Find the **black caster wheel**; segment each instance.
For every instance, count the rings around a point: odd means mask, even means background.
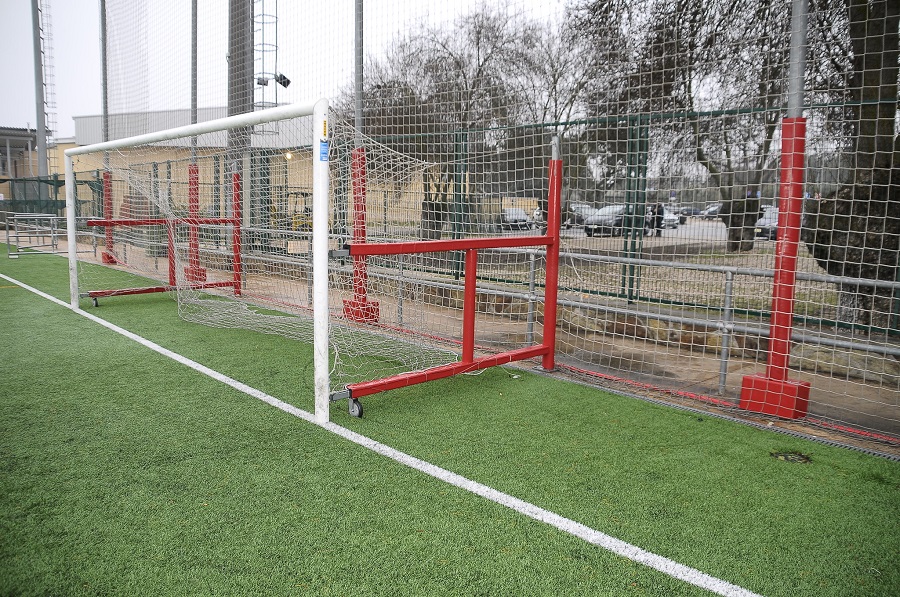
[[[92,304],[94,307],[98,307],[99,305],[98,300],[95,296],[93,299],[92,297]]]
[[[360,402],[356,399],[351,399],[349,402],[349,414],[354,417],[359,418],[363,417],[363,408]]]

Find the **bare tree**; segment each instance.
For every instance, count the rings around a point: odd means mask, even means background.
[[[845,138],[855,160],[850,178],[836,193],[819,201],[807,201],[802,236],[810,253],[824,270],[833,275],[876,280],[897,280],[900,248],[900,137],[897,130],[898,64],[898,27],[900,23],[900,3],[889,0],[846,0],[843,6],[821,1],[813,5],[812,17],[825,43],[813,46],[814,58],[831,68],[813,80],[827,85],[814,91],[834,101],[843,102]],[[889,291],[862,284],[840,284],[838,319],[846,322],[889,327],[892,297]]]
[[[772,167],[772,148],[781,114],[789,37],[789,16],[782,2],[771,0],[736,0],[728,3],[715,0],[648,0],[640,3],[623,0],[587,0],[573,4],[578,29],[604,39],[617,29],[614,37],[625,41],[624,49],[615,54],[619,77],[591,90],[595,116],[620,117],[611,131],[621,146],[624,122],[632,125],[640,119],[668,132],[655,135],[663,152],[666,146],[686,154],[707,170],[724,206],[719,215],[728,228],[728,251],[752,250],[755,223],[760,214],[759,191],[765,175]]]

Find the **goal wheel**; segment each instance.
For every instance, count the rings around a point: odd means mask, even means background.
[[[92,298],[92,303],[94,307],[98,307],[99,306],[98,299],[95,297]]]
[[[358,399],[351,399],[349,402],[349,414],[354,417],[359,418],[363,417],[363,408],[361,404]]]

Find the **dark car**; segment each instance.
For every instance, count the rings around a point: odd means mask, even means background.
[[[620,236],[623,231],[623,224],[626,211],[626,205],[622,204],[612,204],[596,210],[585,216],[584,225],[585,232],[587,236],[601,235]]]
[[[501,213],[501,229],[506,230],[512,230],[516,229],[521,230],[527,230],[530,226],[530,221],[524,209],[516,208],[504,208]]]
[[[695,217],[701,215],[701,210],[698,208],[690,206],[682,207],[680,211],[680,216],[691,217]]]
[[[761,238],[771,240],[776,240],[778,227],[778,208],[771,207],[764,210],[763,215],[755,224],[755,238]]]

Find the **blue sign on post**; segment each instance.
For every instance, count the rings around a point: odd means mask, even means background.
[[[328,156],[329,144],[327,140],[319,140],[319,160],[323,162],[328,162]]]

